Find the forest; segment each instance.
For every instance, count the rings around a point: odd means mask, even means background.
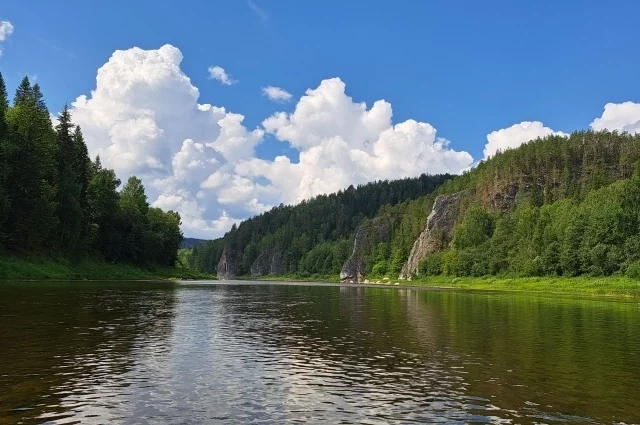
[[[158,265],[173,267],[176,262],[178,249],[182,241],[179,214],[173,211],[165,212],[149,205],[141,180],[132,175],[119,191],[121,183],[113,171],[102,166],[99,157],[91,160],[80,128],[72,123],[69,110],[66,106],[57,118],[57,126],[53,126],[39,84],[32,84],[26,76],[20,84],[10,106],[5,82],[0,73],[0,255],[23,256],[40,255],[72,261],[80,261],[87,258],[117,264],[128,264],[145,267]]]
[[[406,278],[428,279],[433,276],[599,276],[622,275],[640,279],[640,135],[612,132],[576,131],[568,137],[554,136],[530,141],[517,148],[500,152],[459,176],[429,175],[392,181],[377,181],[306,200],[297,205],[281,205],[236,225],[222,237],[213,241],[187,240],[184,246],[179,213],[150,207],[142,181],[133,175],[123,185],[112,170],[102,166],[99,156],[91,161],[80,127],[74,125],[69,111],[65,106],[53,125],[39,85],[24,77],[11,103],[0,73],[0,255],[7,256],[41,255],[72,261],[92,259],[109,263],[142,266],[175,266],[180,246],[191,249],[180,257],[195,272],[216,273],[223,262],[229,276],[337,276],[357,250],[366,277],[397,279],[409,259],[416,256],[416,241],[427,234],[440,245],[419,256],[419,264]],[[425,229],[437,197],[460,194],[450,229]]]
[[[422,259],[419,275],[485,276],[490,275],[533,276],[605,276],[621,274],[640,279],[640,135],[585,131],[573,133],[569,138],[553,137],[530,142],[516,149],[500,153],[471,173],[467,187],[475,190],[461,213],[448,248]],[[511,191],[515,198],[506,205],[492,205],[493,194]]]
[[[349,256],[353,245],[353,233],[363,221],[375,217],[382,207],[388,208],[397,204],[399,209],[427,218],[419,204],[406,204],[408,200],[415,199],[433,191],[453,176],[447,175],[423,176],[393,181],[379,181],[345,189],[334,194],[318,196],[294,206],[281,205],[235,226],[222,238],[199,245],[194,248],[190,260],[191,267],[198,271],[215,273],[217,264],[226,246],[236,267],[236,274],[241,275],[249,274],[251,267],[261,252],[272,251],[282,252],[281,274],[311,273],[318,274],[336,274]],[[420,229],[416,220],[402,224],[400,234],[415,235]],[[413,225],[412,231],[404,229]]]
[[[640,279],[640,135],[613,132],[578,131],[568,137],[554,136],[530,141],[517,148],[498,153],[460,176],[425,176],[393,182],[376,182],[330,195],[318,197],[296,206],[279,207],[240,224],[221,238],[194,248],[189,264],[196,270],[214,272],[225,249],[239,276],[251,274],[251,265],[264,251],[277,250],[284,256],[282,274],[335,276],[352,253],[357,228],[370,229],[375,220],[384,218],[389,227],[389,236],[365,247],[364,258],[367,277],[397,279],[417,239],[424,230],[435,199],[440,195],[463,193],[461,204],[456,212],[451,235],[437,235],[443,242],[441,248],[421,258],[420,265],[410,278],[427,278],[431,276],[598,276],[623,275]]]

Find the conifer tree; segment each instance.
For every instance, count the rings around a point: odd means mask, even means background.
[[[88,199],[88,191],[91,174],[91,162],[88,154],[88,150],[83,135],[79,126],[76,126],[73,135],[73,165],[76,182],[80,189],[78,201],[80,206],[81,214],[81,234],[78,249],[80,254],[84,253],[88,250],[90,243],[89,221],[90,215]]]
[[[55,134],[46,108],[42,108],[44,102],[39,91],[34,92],[25,76],[17,90],[13,108],[7,112],[7,121],[9,132],[7,151],[8,157],[7,190],[11,207],[7,215],[7,244],[15,249],[31,251],[45,248],[51,240],[52,233],[57,223],[55,211],[56,205]]]
[[[16,91],[14,99],[14,105],[16,106],[27,101],[32,95],[32,88],[29,80],[26,75],[22,80]]]
[[[75,169],[77,160],[76,155],[77,150],[74,138],[73,126],[69,109],[66,105],[58,117],[58,124],[56,128],[58,151],[58,205],[57,216],[59,224],[57,232],[55,247],[61,251],[76,256],[81,240],[83,221],[82,207],[80,203],[81,185]]]
[[[3,245],[6,237],[6,219],[9,212],[10,202],[7,190],[8,180],[8,127],[6,121],[6,114],[9,108],[6,86],[2,75],[0,72],[0,249]]]

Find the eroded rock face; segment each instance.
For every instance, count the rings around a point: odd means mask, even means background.
[[[425,228],[414,243],[407,261],[403,266],[400,276],[401,279],[405,279],[410,278],[417,273],[419,262],[428,255],[439,251],[448,246],[453,235],[453,230],[460,212],[461,200],[468,191],[462,191],[448,195],[440,195],[435,200]]]
[[[217,272],[217,279],[223,280],[234,279],[236,276],[236,268],[231,257],[229,250],[226,246],[216,268]]]
[[[511,211],[515,206],[519,188],[518,184],[513,183],[502,187],[497,187],[491,188],[483,193],[482,198],[483,204],[485,207],[503,212]]]
[[[359,226],[356,232],[354,240],[354,247],[351,256],[343,266],[341,270],[340,277],[341,281],[353,282],[354,283],[362,282],[367,271],[364,259],[365,255],[371,251],[377,244],[390,241],[392,220],[391,217],[381,216],[373,219],[364,225]]]
[[[266,249],[260,253],[252,265],[250,271],[252,276],[273,275],[278,275],[282,274],[283,265],[282,267],[283,254],[279,251],[271,249]]]
[[[280,251],[276,251],[272,254],[269,269],[269,275],[283,275],[283,253]]]

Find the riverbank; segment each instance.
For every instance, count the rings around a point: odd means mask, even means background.
[[[540,293],[603,296],[640,297],[640,280],[633,279],[622,276],[596,277],[526,277],[512,278],[491,276],[483,277],[467,277],[434,276],[410,280],[369,279],[364,283],[368,285],[393,286],[415,286],[450,289],[488,290],[535,292]],[[289,275],[291,276],[267,276],[256,278],[241,278],[245,280],[276,281],[307,282],[311,281],[333,283],[339,282],[338,276],[327,276],[323,275],[305,276]]]
[[[511,278],[490,276],[477,278],[467,277],[437,276],[412,280],[388,281],[382,281],[390,285],[397,284],[415,286],[423,286],[436,288],[480,290],[492,290],[534,292],[579,295],[606,296],[640,297],[640,280],[633,279],[621,276],[597,277],[527,277]]]
[[[152,269],[146,269],[127,265],[111,264],[103,262],[88,260],[77,263],[73,263],[62,260],[54,260],[49,258],[31,257],[26,258],[7,256],[1,256],[0,261],[0,280],[174,280],[215,279],[215,276],[180,268],[160,267]]]
[[[289,282],[305,282],[336,283],[340,283],[339,275],[335,275],[305,274],[303,275],[293,274],[291,275],[268,275],[255,277],[249,276],[241,276],[234,278],[238,280],[249,281],[266,281]]]

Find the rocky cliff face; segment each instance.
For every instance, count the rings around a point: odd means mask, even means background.
[[[378,216],[364,225],[359,226],[355,234],[354,247],[351,256],[343,266],[341,270],[340,277],[341,281],[356,283],[362,282],[367,271],[364,259],[365,255],[371,251],[378,244],[384,242],[388,242],[391,236],[392,218],[385,216]]]
[[[487,208],[499,211],[504,213],[510,211],[515,207],[517,194],[519,189],[519,185],[515,183],[512,183],[505,186],[490,187],[482,191],[482,195],[481,196],[483,205]]]
[[[273,275],[281,275],[283,267],[283,254],[279,251],[271,249],[266,249],[260,253],[254,262],[251,266],[250,271],[252,276]]]
[[[228,248],[226,246],[216,268],[217,272],[217,279],[223,280],[234,279],[236,276],[236,268],[233,262]]]
[[[453,230],[460,212],[461,202],[464,196],[469,191],[463,191],[452,194],[438,196],[435,200],[425,228],[414,243],[407,262],[403,266],[400,276],[401,279],[411,278],[418,270],[419,262],[428,255],[439,251],[447,246],[450,242],[453,235]]]

